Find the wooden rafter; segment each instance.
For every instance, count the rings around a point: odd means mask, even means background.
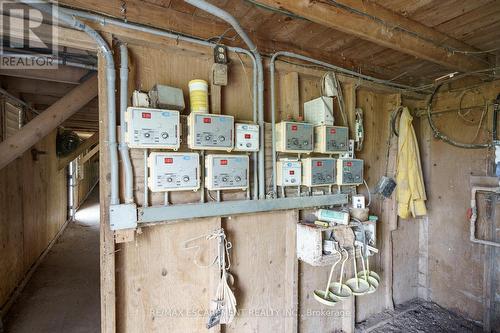
[[[337,5],[330,2],[322,1],[298,0],[257,0],[263,5],[273,8],[290,12],[322,25],[344,32],[397,51],[412,55],[418,58],[430,61],[452,69],[463,71],[475,70],[484,68],[489,65],[481,60],[471,56],[459,53],[454,53],[437,43],[439,39],[444,38],[442,33],[432,33],[427,29],[423,29],[421,25],[395,14],[391,14],[377,6],[371,5],[368,1],[364,1],[352,10],[338,4],[346,3],[351,6],[355,1],[336,1]],[[385,24],[383,19],[378,20],[364,14],[371,13],[393,21],[392,25]],[[405,29],[411,27],[411,32]],[[368,13],[365,8],[369,9]]]

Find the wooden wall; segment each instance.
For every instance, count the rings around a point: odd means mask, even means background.
[[[220,226],[225,228],[233,245],[231,272],[235,274],[238,306],[243,312],[233,324],[222,329],[231,332],[265,332],[270,331],[293,332],[340,331],[353,332],[355,315],[362,319],[369,314],[392,306],[391,289],[392,246],[390,232],[394,227],[386,222],[394,213],[392,200],[383,203],[373,198],[373,213],[380,216],[379,235],[381,254],[373,259],[372,267],[382,275],[384,281],[376,294],[364,298],[365,310],[356,315],[353,299],[332,309],[322,306],[313,299],[312,290],[323,287],[328,277],[329,267],[316,268],[297,261],[295,250],[295,225],[300,217],[296,211],[266,213],[233,217],[229,219],[202,219],[159,226],[142,227],[133,242],[116,244],[116,323],[112,308],[104,302],[103,319],[107,328],[116,325],[117,332],[159,331],[180,332],[205,330],[206,316],[196,314],[191,318],[171,314],[173,310],[189,310],[206,309],[215,287],[214,268],[201,268],[195,265],[195,256],[206,264],[213,252],[212,245],[202,244],[200,254],[183,248],[185,240],[204,234]],[[209,50],[183,45],[171,45],[170,41],[148,37],[149,44],[124,31],[114,30],[115,36],[128,43],[131,64],[129,93],[134,89],[149,90],[156,82],[182,88],[186,97],[188,81],[195,78],[209,79],[212,56]],[[363,88],[358,90],[357,104],[365,108],[366,139],[364,151],[360,156],[366,160],[365,172],[369,185],[373,188],[385,169],[385,158],[389,113],[400,101],[399,95],[379,89],[375,90]],[[222,113],[235,115],[238,120],[251,120],[252,109],[251,92],[251,68],[247,59],[242,56],[245,69],[236,56],[231,55],[229,86],[222,89]],[[278,62],[278,91],[288,91],[292,97],[286,96],[287,101],[280,100],[278,104],[296,103],[294,109],[300,110],[304,101],[319,96],[319,80],[324,71]],[[114,286],[107,282],[114,265],[108,254],[112,250],[109,237],[104,237],[102,263],[107,271],[102,277],[105,300],[115,296]],[[142,151],[132,151],[133,165],[136,172],[135,183],[137,204],[142,205],[143,164]],[[347,108],[352,111],[356,103],[354,80],[347,80],[345,84]],[[187,202],[199,199],[197,194],[179,193],[171,197],[174,202]],[[104,171],[101,175],[102,198],[109,198]],[[156,204],[162,203],[163,196],[153,195],[151,200]],[[290,84],[288,74],[294,72],[291,87],[296,92],[283,88]],[[269,315],[258,316],[255,311],[276,310]],[[102,150],[100,160],[107,164],[107,150]],[[266,85],[266,106],[271,105]],[[266,107],[266,121],[270,118],[270,108]],[[101,119],[105,119],[104,110],[101,104]],[[288,309],[292,315],[282,315]]]
[[[22,157],[17,159],[0,171],[0,268],[0,307],[5,304],[11,294],[24,277],[27,272],[67,220],[67,187],[66,170],[58,171],[55,143],[56,137],[56,130],[32,147],[47,154],[38,156],[38,161],[34,161],[30,151],[25,152]]]
[[[99,179],[99,164],[98,153],[83,163],[81,163],[82,158],[92,149],[89,148],[77,158],[77,162],[79,166],[80,170],[83,170],[83,175],[77,179],[74,189],[75,204],[78,208],[86,199],[88,195],[92,190],[98,181]]]
[[[421,117],[420,122],[420,129],[421,142],[424,147],[423,160],[424,172],[427,188],[429,213],[427,230],[428,254],[427,263],[428,267],[427,288],[428,297],[439,304],[474,320],[481,321],[488,307],[487,301],[489,291],[485,284],[489,263],[486,258],[485,245],[474,244],[469,241],[469,223],[466,217],[466,211],[470,204],[470,176],[487,176],[492,169],[493,151],[485,149],[474,150],[457,148],[434,138],[430,129],[426,117]],[[436,124],[444,133],[461,142],[471,142],[475,135],[478,121],[483,110],[482,106],[475,109],[466,119],[474,120],[474,124],[470,124],[462,119],[456,114],[462,97],[462,107],[481,106],[486,102],[490,104],[500,91],[500,81],[476,85],[468,88],[453,88],[437,95],[434,112],[450,111],[435,117]],[[478,221],[478,237],[492,239],[492,234],[486,232],[495,220],[486,216],[486,212],[480,210],[480,217]],[[491,129],[492,109],[491,104],[484,119],[484,123],[476,142],[484,142],[491,139]],[[485,198],[478,195],[480,205],[485,205]],[[494,279],[498,285],[500,276],[497,272]]]

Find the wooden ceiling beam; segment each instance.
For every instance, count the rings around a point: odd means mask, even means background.
[[[472,56],[459,53],[453,53],[441,45],[437,41],[444,37],[440,33],[430,34],[428,29],[424,29],[417,23],[374,5],[366,1],[356,4],[354,9],[348,9],[356,1],[348,0],[338,0],[335,4],[331,2],[304,0],[257,0],[261,4],[273,8],[287,11],[327,27],[344,32],[403,53],[409,54],[418,58],[430,61],[454,70],[467,71],[482,69],[489,66],[482,60]]]
[[[67,83],[76,85],[80,83],[81,79],[85,77],[89,72],[89,70],[85,69],[78,68],[66,66],[61,66],[54,70],[40,69],[6,69],[4,68],[0,69],[0,75],[22,78],[28,79],[48,81]]]

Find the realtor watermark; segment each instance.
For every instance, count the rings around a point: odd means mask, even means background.
[[[58,35],[57,18],[58,8],[56,3],[48,3],[44,1],[28,1],[32,6],[12,1],[4,0],[0,0],[0,35],[2,39],[0,46],[0,68],[5,69],[56,69],[58,66]]]

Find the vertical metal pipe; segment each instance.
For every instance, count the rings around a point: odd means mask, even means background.
[[[119,149],[124,168],[125,180],[125,203],[134,203],[133,190],[133,171],[129,152],[129,148],[125,140],[126,131],[125,114],[128,104],[128,51],[127,47],[124,43],[120,43],[120,58],[121,62],[120,69],[120,138]]]
[[[106,80],[107,96],[108,118],[108,144],[109,149],[111,174],[110,185],[111,194],[110,205],[116,205],[120,203],[119,196],[119,178],[118,153],[116,135],[116,113],[115,90],[115,82],[116,76],[115,69],[115,65],[112,52],[106,41],[94,30],[72,16],[68,15],[64,11],[59,10],[57,19],[69,25],[70,27],[84,32],[92,38],[97,44],[105,59],[106,65]],[[22,3],[47,13],[52,14],[52,8],[50,4],[33,3],[27,0],[21,0]]]

